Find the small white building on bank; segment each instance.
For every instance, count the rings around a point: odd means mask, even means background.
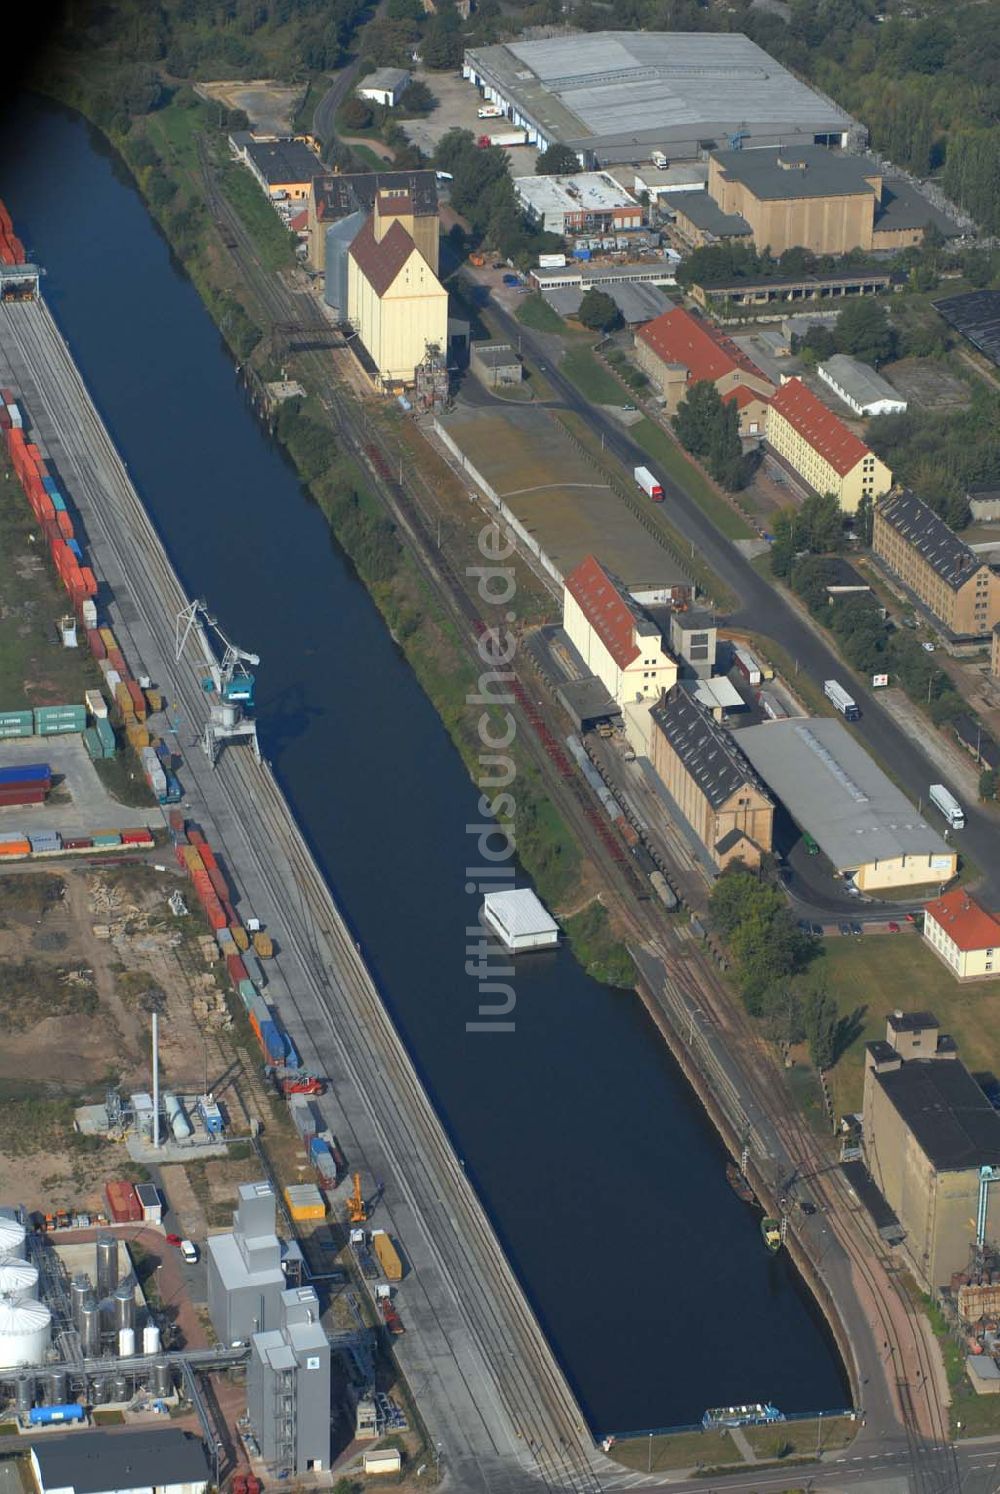
[[[559,928],[531,888],[494,891],[485,894],[482,911],[483,922],[512,953],[556,947],[559,940]]]

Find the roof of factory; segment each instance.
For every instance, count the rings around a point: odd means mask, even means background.
[[[951,589],[956,591],[970,580],[985,563],[956,533],[909,489],[899,489],[886,497],[878,506],[878,516],[899,533],[937,573]]]
[[[719,238],[746,237],[752,234],[752,228],[742,215],[724,212],[715,200],[705,192],[675,190],[658,194],[660,209],[679,214],[690,221],[700,231],[710,233]]]
[[[594,171],[563,175],[533,175],[514,178],[514,187],[521,200],[539,216],[596,211],[607,211],[621,207],[639,208],[637,201],[620,183],[607,173]]]
[[[818,372],[849,395],[862,408],[886,400],[906,404],[905,400],[889,382],[868,365],[846,354],[834,354],[819,366]]]
[[[382,296],[395,281],[416,247],[413,238],[397,219],[379,241],[375,238],[373,221],[370,217],[353,240],[349,252],[363,274],[378,296]]]
[[[1000,1163],[1000,1114],[992,1106],[980,1086],[959,1058],[905,1059],[898,1068],[874,1072],[873,1079],[881,1087],[936,1171],[959,1171]]]
[[[781,415],[840,476],[845,476],[870,452],[866,444],[843,423],[798,377],[788,379],[779,389],[771,401],[771,409]]]
[[[687,369],[691,382],[703,380],[717,381],[737,368],[763,379],[765,375],[734,342],[712,324],[681,307],[675,306],[638,330],[636,334],[663,362],[681,365]]]
[[[770,799],[754,768],[741,751],[732,735],[716,723],[682,686],[676,685],[650,711],[651,717],[713,808],[720,808],[740,789],[749,783]]]
[[[466,67],[491,83],[550,138],[599,144],[636,144],[636,159],[643,159],[642,143],[666,145],[672,140],[723,136],[738,129],[751,133],[799,132],[810,141],[815,134],[847,132],[853,122],[845,112],[804,85],[742,33],[633,32],[608,31],[575,34],[475,48],[466,53]]]
[[[245,145],[246,153],[268,185],[274,187],[286,184],[308,183],[327,169],[321,159],[302,142],[293,140],[261,141],[251,138]]]
[[[104,1494],[108,1491],[171,1486],[206,1487],[211,1474],[202,1441],[178,1428],[156,1430],[132,1427],[125,1436],[98,1430],[55,1437],[47,1435],[32,1444],[31,1453],[38,1472],[41,1494],[51,1490],[73,1489],[74,1494]]]
[[[436,171],[428,170],[390,171],[342,174],[324,174],[315,178],[312,186],[317,218],[322,221],[333,221],[357,211],[371,212],[378,191],[405,192],[411,196],[416,216],[436,215],[438,207]]]
[[[736,735],[741,748],[767,783],[771,784],[797,823],[810,833],[836,868],[844,870],[910,855],[946,858],[950,867],[955,857],[947,843],[921,816],[841,722],[828,718],[813,718],[806,721],[791,719],[742,728]]]
[[[715,151],[712,157],[728,178],[741,182],[757,199],[770,200],[857,195],[876,196],[876,191],[868,178],[880,178],[881,172],[864,157],[835,153],[821,145],[804,144],[786,147]]]
[[[567,576],[565,585],[618,666],[624,669],[638,657],[641,651],[635,636],[662,637],[656,625],[631,597],[621,581],[604,568],[594,555],[589,555]]]
[[[963,888],[957,888],[925,904],[925,914],[940,925],[961,951],[966,952],[1000,947],[1000,921],[985,909]]]

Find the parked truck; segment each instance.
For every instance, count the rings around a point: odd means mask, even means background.
[[[388,1233],[383,1230],[374,1230],[371,1237],[372,1247],[386,1277],[390,1281],[401,1281],[403,1272],[401,1259]]]
[[[477,143],[479,147],[485,149],[491,146],[497,146],[506,148],[527,145],[527,135],[525,129],[514,129],[498,132],[492,135],[485,134],[479,137]]]
[[[376,1280],[380,1274],[379,1267],[372,1255],[366,1231],[360,1228],[355,1228],[350,1230],[350,1244],[363,1276],[366,1280]]]
[[[844,717],[848,721],[857,721],[860,717],[860,709],[845,689],[835,680],[826,680],[824,684],[824,693],[834,706]]]
[[[964,828],[965,820],[964,810],[952,793],[942,784],[931,784],[929,792],[930,801],[937,807],[947,820],[950,827],[955,830],[960,830]]]
[[[644,466],[634,468],[634,479],[643,492],[654,501],[662,501],[664,496],[662,486],[656,477]]]

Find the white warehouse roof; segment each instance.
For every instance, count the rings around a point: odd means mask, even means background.
[[[812,143],[815,135],[844,135],[854,123],[847,113],[803,84],[741,33],[628,32],[611,31],[501,44],[467,51],[464,73],[503,99],[549,141],[556,140],[596,152],[602,160],[644,160],[650,145],[670,152],[672,145],[684,145],[692,158],[701,139],[708,138],[721,148],[730,134],[743,131],[747,144]]]
[[[529,941],[536,945],[540,943],[556,943],[560,929],[531,888],[489,892],[484,895],[483,914],[489,924],[510,947],[516,948]]]
[[[844,354],[835,354],[818,366],[817,372],[822,379],[839,394],[842,390],[851,406],[863,412],[882,413],[890,407],[895,411],[906,411],[907,401],[885,378],[868,365]]]
[[[601,172],[585,172],[565,175],[535,175],[514,178],[514,188],[523,204],[541,219],[586,211],[608,211],[621,207],[634,207],[638,205],[635,198],[609,174]]]
[[[839,871],[908,856],[940,856],[950,861],[954,853],[940,834],[922,818],[908,798],[898,789],[843,724],[827,717],[802,720],[789,719],[740,729],[735,739],[762,778],[772,787],[800,827],[809,832]]]

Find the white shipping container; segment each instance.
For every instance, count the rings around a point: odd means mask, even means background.
[[[81,609],[82,620],[85,628],[90,629],[96,628],[97,624],[97,612],[96,605],[93,600],[88,598],[83,601]]]
[[[17,429],[23,429],[23,420],[17,404],[13,403],[6,406],[8,414],[10,418],[12,426]]]
[[[95,689],[85,691],[85,704],[90,714],[96,719],[106,719],[108,715],[108,706],[101,692]]]

